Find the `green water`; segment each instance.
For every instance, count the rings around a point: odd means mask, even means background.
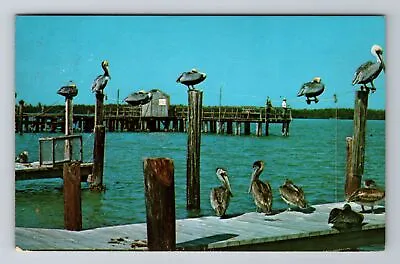
[[[228,170],[234,194],[227,213],[232,214],[254,211],[255,207],[252,197],[247,193],[253,161],[260,159],[266,161],[266,168],[260,178],[270,182],[274,192],[273,208],[287,208],[279,196],[278,188],[286,178],[290,178],[305,190],[306,198],[312,204],[342,201],[344,194],[345,138],[352,135],[353,120],[312,120],[296,119],[290,124],[290,137],[282,137],[280,133],[281,125],[270,125],[270,136],[266,137],[201,134],[201,215],[213,215],[209,200],[210,188],[220,184],[215,175],[215,168],[220,165]],[[186,209],[186,153],[187,135],[183,133],[116,133],[106,133],[106,144],[104,180],[108,190],[104,193],[91,193],[83,182],[82,202],[83,228],[87,229],[96,227],[144,222],[146,217],[143,182],[143,158],[148,157],[168,157],[174,159],[175,171],[176,218],[183,218],[188,216]],[[21,181],[15,183],[15,218],[16,226],[26,227],[63,228],[63,196],[61,178],[47,180]],[[364,178],[373,178],[380,186],[385,186],[385,121],[368,120],[367,125],[365,167]],[[16,151],[29,150],[31,160],[38,160],[38,138],[56,134],[25,134],[21,136],[16,134]],[[83,134],[84,150],[84,160],[91,160],[93,148],[93,134]],[[256,130],[252,126],[252,134]]]

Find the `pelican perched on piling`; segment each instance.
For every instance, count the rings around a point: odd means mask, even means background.
[[[290,205],[296,206],[303,209],[307,207],[307,201],[306,203],[304,192],[301,187],[296,186],[290,179],[286,179],[283,185],[279,187],[279,190],[281,198],[289,205],[288,210],[290,210]]]
[[[371,208],[372,213],[374,213],[374,208],[373,208],[377,203],[385,198],[385,191],[380,188],[376,185],[375,181],[371,179],[368,179],[364,181],[364,187],[362,187],[356,190],[347,198],[347,202],[354,202],[360,205],[362,210],[361,212],[365,212],[364,206],[370,206]]]
[[[135,92],[133,93],[124,99],[125,102],[133,106],[143,105],[148,103],[151,101],[152,97],[152,93],[150,92],[146,92],[143,90],[139,90],[141,91]]]
[[[65,86],[62,86],[57,92],[57,94],[64,96],[67,98],[71,99],[71,98],[76,96],[78,94],[78,90],[76,86],[76,84],[71,81],[69,81],[69,84]]]
[[[376,62],[369,61],[364,63],[360,66],[359,66],[354,75],[354,78],[351,85],[362,84],[361,89],[367,89],[365,90],[371,89],[375,93],[376,89],[373,83],[374,79],[376,79],[382,70],[385,71],[385,66],[383,58],[383,48],[378,45],[373,45],[371,48],[372,55],[376,57]],[[366,87],[369,82],[372,87]]]
[[[97,76],[92,85],[92,92],[101,93],[103,93],[103,91],[111,77],[109,73],[109,63],[107,60],[103,60],[105,61],[102,61],[101,65],[104,72],[102,75]]]
[[[272,203],[273,199],[271,185],[267,182],[263,182],[258,178],[263,171],[264,167],[264,163],[261,159],[253,163],[253,173],[252,171],[250,186],[248,192],[252,193],[257,209],[259,208],[265,213],[270,214],[272,211]]]
[[[210,200],[211,206],[214,210],[217,216],[221,216],[225,215],[225,213],[229,205],[230,199],[233,196],[228,177],[227,171],[221,168],[217,168],[216,171],[217,178],[221,181],[222,184],[223,185],[212,189],[210,193]]]
[[[343,209],[337,208],[333,208],[330,212],[328,220],[328,224],[333,224],[333,227],[339,229],[339,230],[344,229],[352,228],[361,226],[364,219],[363,215],[352,210],[351,206],[348,204],[344,204]]]
[[[16,157],[15,161],[21,163],[28,163],[28,158],[29,160],[28,155],[29,155],[28,151],[24,151],[22,152]]]
[[[206,74],[204,73],[199,72],[195,69],[192,69],[192,70],[188,72],[184,72],[177,78],[176,82],[183,84],[187,86],[189,90],[195,90],[194,85],[198,84],[206,79]]]
[[[321,82],[321,78],[319,77],[314,77],[312,81],[311,82],[307,82],[303,84],[298,92],[297,96],[299,97],[301,96],[305,96],[307,104],[310,104],[312,100],[316,103],[320,102],[319,101],[317,97],[323,93],[325,88],[325,85]],[[309,99],[312,98],[314,99]]]

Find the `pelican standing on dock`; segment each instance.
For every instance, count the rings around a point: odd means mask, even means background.
[[[328,224],[333,224],[333,227],[340,230],[342,229],[346,229],[354,227],[359,227],[361,226],[364,219],[363,215],[352,210],[351,206],[349,204],[345,204],[342,209],[337,208],[333,208],[330,212],[328,220]]]
[[[195,85],[200,83],[206,79],[206,74],[204,73],[199,72],[195,69],[192,69],[192,70],[188,72],[184,72],[177,78],[176,82],[183,84],[187,86],[189,90],[193,90],[195,89],[194,86]]]
[[[383,48],[378,45],[373,45],[371,49],[372,55],[376,57],[376,62],[369,61],[364,63],[360,66],[359,66],[354,75],[354,78],[351,85],[361,84],[362,91],[364,87],[365,90],[371,89],[373,93],[377,90],[372,82],[377,78],[382,70],[385,71],[385,66],[383,58]],[[369,82],[372,87],[366,87]]]
[[[317,97],[323,93],[325,88],[325,85],[321,82],[321,78],[320,77],[316,77],[310,82],[304,83],[301,87],[297,95],[297,97],[304,96],[306,97],[306,100],[307,104],[310,104],[312,100],[316,103],[320,102],[319,101]],[[313,99],[309,99],[312,98],[313,96]]]
[[[304,192],[301,187],[296,186],[290,179],[286,179],[283,185],[279,187],[279,190],[281,198],[289,205],[288,209],[290,212],[290,207],[291,205],[296,206],[303,209],[307,207],[307,201],[306,203]]]
[[[347,198],[347,202],[354,202],[360,205],[362,210],[361,212],[365,212],[364,206],[370,206],[371,208],[372,213],[374,213],[374,207],[377,203],[385,198],[385,191],[380,188],[376,185],[375,181],[371,179],[368,179],[364,181],[364,187],[362,187],[356,190]]]
[[[221,181],[222,185],[223,186],[217,187],[212,189],[210,195],[210,200],[211,206],[214,210],[217,216],[221,216],[225,215],[225,213],[229,205],[230,199],[233,196],[228,177],[227,171],[221,168],[217,168],[216,171],[217,178]]]
[[[101,65],[104,72],[103,74],[98,76],[94,81],[92,85],[92,92],[101,93],[103,93],[103,91],[111,77],[109,73],[109,63],[107,60],[103,60],[105,61],[102,61]]]
[[[263,212],[268,214],[272,213],[272,203],[273,199],[271,185],[267,182],[263,182],[258,178],[263,171],[264,167],[264,163],[261,159],[253,163],[253,173],[252,171],[250,186],[248,192],[252,193],[257,209],[260,208]]]

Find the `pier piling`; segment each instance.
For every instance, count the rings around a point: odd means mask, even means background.
[[[352,164],[352,156],[353,142],[353,138],[351,137],[346,137],[346,166],[345,193],[346,198],[350,195],[359,187],[360,183],[357,177],[353,177]]]
[[[175,250],[176,246],[175,204],[174,175],[174,165],[173,160],[166,158],[146,158],[143,163],[145,192],[146,213],[147,233],[147,243],[149,251],[170,251]]]
[[[196,90],[189,90],[188,93],[188,126],[187,133],[188,137],[187,146],[187,210],[200,210],[200,145],[201,141],[202,99],[203,92]]]
[[[103,107],[104,95],[102,92],[97,92],[96,95],[95,120],[94,134],[95,134],[94,142],[93,159],[93,166],[92,181],[90,185],[90,190],[103,191],[105,190],[105,186],[103,184],[103,176],[104,156],[105,134],[105,127],[103,123],[104,111]]]
[[[65,229],[72,231],[78,231],[82,230],[82,221],[81,198],[81,187],[80,185],[81,181],[80,162],[71,162],[63,164],[63,172],[64,188],[63,186],[64,194],[64,225]]]
[[[24,106],[24,102],[25,101],[21,100],[19,102],[19,119],[17,124],[17,129],[20,135],[23,135],[23,118]]]

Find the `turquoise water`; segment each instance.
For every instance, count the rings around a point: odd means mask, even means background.
[[[279,196],[278,188],[286,178],[290,178],[305,190],[306,197],[312,205],[344,200],[345,137],[352,135],[353,120],[317,119],[312,120],[295,119],[291,124],[289,137],[282,137],[280,133],[281,125],[270,125],[270,136],[266,137],[201,134],[201,215],[213,215],[209,200],[210,188],[220,184],[215,175],[215,168],[220,165],[228,170],[234,195],[227,213],[232,214],[254,211],[255,207],[251,196],[247,193],[253,161],[261,159],[265,161],[266,167],[260,178],[270,182],[274,192],[273,208],[287,208]],[[143,158],[148,157],[168,157],[174,159],[175,173],[176,215],[179,219],[190,215],[186,210],[186,153],[187,135],[183,133],[115,133],[106,133],[106,144],[104,180],[108,190],[104,193],[91,193],[83,182],[82,202],[83,228],[87,229],[103,226],[144,222],[146,217],[143,182]],[[15,182],[15,216],[16,226],[52,228],[63,228],[63,196],[61,179]],[[380,186],[385,186],[385,121],[368,120],[367,125],[365,167],[364,178],[373,178]],[[38,160],[38,138],[56,135],[55,134],[32,134],[16,135],[16,152],[29,151],[31,160]],[[93,148],[93,134],[83,134],[84,150],[84,160],[91,160]]]

